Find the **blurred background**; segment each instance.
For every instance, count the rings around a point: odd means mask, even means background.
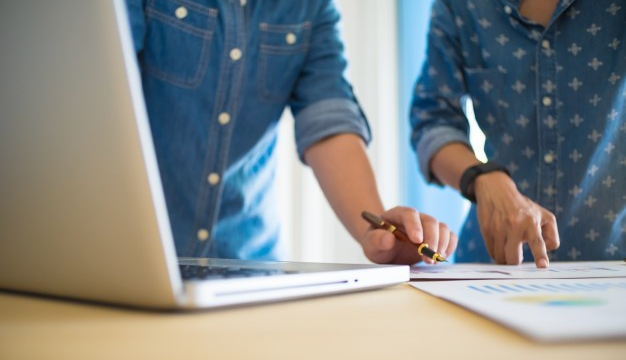
[[[373,140],[368,149],[385,207],[390,208],[397,205],[411,206],[444,222],[457,234],[470,204],[454,191],[427,184],[418,172],[416,156],[410,145],[409,107],[414,86],[423,62],[432,0],[335,0],[342,15],[341,31],[349,64],[347,75],[370,123]],[[279,209],[283,224],[281,236],[289,248],[290,260],[301,261],[362,263],[368,262],[361,249],[339,222],[324,197],[310,169],[299,162],[296,155],[291,114],[286,111],[281,122],[278,150],[279,155],[278,178],[280,192]],[[482,152],[484,137],[474,122],[470,101],[466,106],[466,111],[472,125],[471,138],[475,151]]]

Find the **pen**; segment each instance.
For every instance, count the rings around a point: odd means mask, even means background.
[[[388,231],[395,235],[396,238],[402,241],[412,243],[409,238],[405,231],[393,224],[384,220],[378,216],[367,211],[363,211],[361,215],[367,221],[375,228],[379,229],[383,229]],[[423,243],[419,245],[415,244],[417,246],[418,246],[417,250],[420,255],[426,256],[438,262],[448,262],[445,258],[438,253],[430,249],[426,243]]]

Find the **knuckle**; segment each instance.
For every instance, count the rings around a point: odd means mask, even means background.
[[[435,218],[427,214],[422,214],[424,213],[420,214],[419,213],[420,219],[424,222],[431,222],[438,221]]]
[[[411,207],[403,206],[398,206],[397,208],[402,211],[409,214],[413,214],[417,213],[417,210]]]
[[[536,216],[532,217],[532,225],[536,227],[539,227],[541,224],[541,218],[539,216]]]
[[[510,214],[505,217],[505,223],[509,226],[513,226],[517,225],[520,221],[518,216],[516,215]]]
[[[528,227],[535,226],[539,224],[540,220],[538,216],[532,213],[526,213],[524,216],[522,221],[520,221],[520,225],[522,225]]]
[[[419,217],[419,213],[416,209],[409,207],[400,207],[400,209],[402,212],[403,217],[407,219],[418,219]]]
[[[530,242],[534,245],[543,245],[544,243],[543,239],[539,237],[533,237]]]

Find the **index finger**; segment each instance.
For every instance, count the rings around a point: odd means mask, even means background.
[[[536,266],[539,268],[547,268],[549,263],[547,252],[546,245],[542,236],[540,227],[535,225],[532,229],[528,235],[529,235],[528,243],[534,258]]]
[[[412,242],[420,245],[424,239],[422,223],[420,219],[420,215],[418,211],[412,208],[406,207],[396,207],[382,214],[382,217],[398,226],[402,227]]]
[[[552,250],[557,249],[560,245],[560,240],[555,216],[551,213],[546,210],[543,211],[542,222],[543,222],[541,226],[542,232],[547,249]]]

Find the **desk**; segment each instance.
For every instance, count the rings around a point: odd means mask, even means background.
[[[626,341],[540,345],[524,338],[514,332],[459,307],[421,292],[404,284],[384,289],[358,293],[212,311],[201,311],[190,313],[159,313],[131,310],[0,292],[0,359],[208,359],[287,359],[291,360],[310,359],[452,359],[568,359],[626,359]],[[421,338],[431,348],[419,350],[415,344]]]

